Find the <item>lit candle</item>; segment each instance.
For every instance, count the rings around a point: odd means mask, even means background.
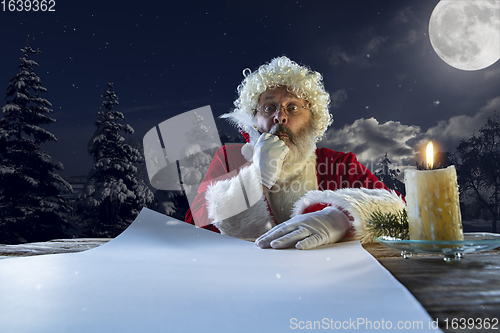
[[[429,142],[426,153],[427,157],[427,166],[428,170],[405,170],[404,178],[405,178],[406,197],[410,240],[428,240],[432,241],[445,240],[463,240],[463,235],[459,202],[458,184],[455,167],[453,165],[443,169],[432,170],[433,166],[433,150],[432,143]]]

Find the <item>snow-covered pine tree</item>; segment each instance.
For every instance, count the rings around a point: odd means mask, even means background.
[[[40,54],[40,50],[35,50],[28,45],[21,50],[23,56],[20,60],[19,73],[10,79],[5,96],[6,104],[2,109],[3,117],[0,122],[0,243],[17,243],[48,240],[67,236],[66,230],[69,226],[66,221],[67,205],[61,196],[62,192],[71,192],[73,188],[57,172],[63,170],[63,165],[55,161],[41,148],[41,144],[48,141],[58,141],[54,135],[40,126],[54,123],[56,120],[46,115],[52,112],[51,103],[39,95],[48,90],[42,86],[40,77],[35,73],[34,68],[38,63],[28,58],[32,54]]]
[[[374,174],[377,178],[385,184],[388,188],[399,192],[400,194],[405,195],[405,187],[404,183],[397,179],[398,175],[399,175],[400,171],[399,169],[392,169],[389,165],[393,163],[389,159],[386,153],[384,158],[380,164],[381,168],[377,170]]]
[[[114,106],[119,104],[117,96],[113,90],[113,84],[109,81],[102,106],[98,114],[98,118],[95,124],[97,128],[92,138],[88,144],[88,153],[93,157],[94,165],[89,173],[87,183],[79,195],[79,213],[89,236],[108,237],[114,237],[124,230],[137,216],[142,207],[152,205],[153,199],[153,194],[143,181],[138,178],[136,164],[143,160],[143,156],[138,149],[127,143],[121,132],[132,135],[134,131],[130,125],[122,123],[125,119],[123,113],[113,110]]]

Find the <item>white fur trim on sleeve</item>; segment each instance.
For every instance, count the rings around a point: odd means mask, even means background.
[[[353,225],[356,231],[355,238],[361,240],[362,244],[375,241],[374,235],[367,231],[366,224],[372,212],[379,211],[383,213],[394,213],[402,211],[405,207],[404,201],[393,191],[382,189],[350,188],[345,188],[334,191],[327,190],[323,191],[309,191],[299,200],[295,204],[293,210],[292,217],[302,214],[305,209],[312,205],[320,203],[330,204],[348,212],[354,218]]]
[[[276,224],[273,219],[263,195],[257,203],[248,209],[236,215],[222,221],[212,223],[222,232],[220,233],[233,237],[250,241],[254,241],[263,234],[273,228]]]
[[[246,210],[257,203],[263,195],[263,192],[260,178],[260,174],[252,164],[239,170],[238,174],[229,179],[217,181],[208,186],[205,195],[207,206],[208,216],[213,222],[225,220]]]

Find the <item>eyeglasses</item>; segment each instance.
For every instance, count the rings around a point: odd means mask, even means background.
[[[268,103],[260,105],[257,109],[261,114],[264,117],[268,118],[274,115],[279,109],[283,108],[287,116],[293,117],[298,116],[302,113],[304,109],[309,109],[296,101],[292,101],[283,106],[272,103]]]

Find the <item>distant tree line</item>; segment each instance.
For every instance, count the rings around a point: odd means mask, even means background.
[[[199,182],[211,158],[199,152],[192,156],[187,156],[186,160],[197,159],[193,166],[180,166],[185,189],[181,191],[164,191],[151,188],[143,155],[142,141],[133,138],[134,129],[126,123],[123,113],[115,110],[119,103],[112,82],[108,82],[95,123],[96,129],[89,141],[87,150],[94,164],[86,177],[71,177],[73,181],[77,178],[79,183],[84,183],[82,190],[75,196],[70,183],[58,174],[63,170],[63,164],[54,160],[40,147],[42,143],[50,141],[57,142],[57,137],[41,126],[56,123],[50,116],[52,103],[40,96],[48,90],[42,86],[41,79],[34,70],[40,65],[29,57],[40,54],[40,49],[34,50],[28,43],[21,51],[23,55],[20,59],[19,72],[9,80],[6,95],[6,104],[2,108],[3,116],[0,120],[0,243],[11,244],[48,240],[58,238],[87,237],[115,237],[130,225],[144,206],[182,220],[189,206],[186,195],[188,180],[193,179]],[[199,120],[195,120],[192,136],[205,134]],[[237,142],[241,140],[219,130],[221,141]],[[200,155],[204,156],[204,163],[200,164]]]
[[[492,117],[488,118],[486,124],[475,134],[471,138],[461,141],[454,154],[450,154],[452,162],[457,165],[457,173],[460,190],[463,217],[470,219],[474,219],[479,218],[492,221],[491,232],[497,232],[497,223],[499,215],[500,201],[500,122],[496,112]]]
[[[9,80],[5,97],[7,103],[2,108],[3,116],[0,120],[0,243],[12,244],[78,236],[99,237],[115,237],[132,222],[143,207],[151,208],[182,220],[189,206],[185,191],[155,191],[149,184],[141,144],[131,139],[125,139],[124,134],[131,136],[134,132],[133,128],[125,122],[124,114],[114,109],[118,104],[118,98],[113,89],[113,83],[109,82],[95,122],[96,129],[88,144],[88,152],[93,158],[94,165],[87,175],[85,185],[76,198],[76,204],[72,208],[64,198],[65,194],[74,192],[71,185],[58,174],[64,169],[62,163],[55,161],[41,148],[41,144],[58,139],[42,126],[53,124],[56,120],[50,117],[52,104],[40,96],[46,91],[34,69],[40,65],[29,57],[40,53],[27,44],[21,51],[23,55],[20,59],[19,72]],[[460,191],[462,215],[464,219],[484,219],[492,221],[492,231],[496,232],[500,201],[500,121],[496,115],[487,120],[486,124],[469,139],[461,141],[454,152],[436,152],[435,160],[438,167],[456,166]],[[404,184],[397,179],[400,171],[392,167],[387,153],[375,175],[389,187],[404,195]],[[181,173],[183,178],[199,182],[210,160],[198,151],[186,158],[197,160],[191,167],[181,166]],[[240,140],[219,131],[218,135],[222,141],[236,142]],[[204,133],[200,120],[195,123],[194,131],[200,135]],[[77,215],[76,223],[69,223],[67,217]]]
[[[0,243],[11,244],[38,241],[44,241],[56,238],[71,237],[75,234],[75,226],[67,222],[70,209],[64,195],[73,191],[71,185],[57,173],[63,170],[63,164],[54,160],[40,147],[43,142],[57,141],[57,137],[41,126],[53,124],[56,120],[50,117],[52,103],[40,96],[48,90],[42,86],[40,77],[35,73],[35,67],[40,66],[29,56],[40,54],[40,50],[36,50],[27,44],[21,51],[23,55],[20,59],[19,72],[9,80],[6,93],[6,104],[2,108],[3,116],[0,120]],[[86,184],[78,197],[77,213],[79,227],[83,229],[83,235],[94,237],[114,237],[126,228],[135,218],[142,207],[153,205],[153,193],[142,178],[138,176],[138,169],[143,167],[144,161],[140,147],[128,143],[121,133],[132,135],[134,131],[130,125],[124,124],[124,114],[113,109],[118,103],[118,98],[112,89],[113,85],[110,81],[101,108],[97,114],[96,130],[88,145],[88,153],[93,157],[94,165],[88,175]]]

